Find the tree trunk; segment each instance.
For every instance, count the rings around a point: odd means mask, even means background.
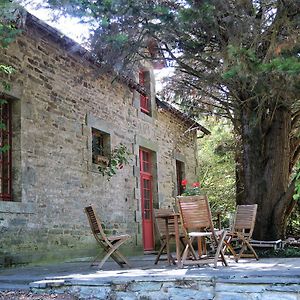
[[[253,238],[260,240],[276,240],[284,237],[288,213],[289,215],[289,206],[292,202],[293,189],[289,187],[289,169],[290,147],[291,115],[287,109],[281,106],[270,112],[265,118],[259,118],[257,113],[248,106],[242,109],[241,122],[242,133],[241,131],[242,145],[241,158],[243,162],[243,170],[238,175],[244,177],[239,179],[243,184],[243,190],[238,200],[238,204],[258,204],[258,208],[255,228]]]

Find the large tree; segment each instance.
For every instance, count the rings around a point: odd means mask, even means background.
[[[292,171],[299,157],[300,151],[299,124],[300,117],[299,84],[300,61],[299,42],[300,0],[94,0],[48,0],[47,3],[53,8],[78,17],[87,22],[91,22],[94,28],[90,47],[105,70],[113,67],[115,72],[120,73],[130,70],[134,72],[136,63],[143,59],[154,59],[156,55],[164,55],[167,61],[175,67],[177,71],[173,79],[171,95],[182,102],[191,106],[194,114],[206,110],[230,119],[233,124],[238,141],[237,168],[237,203],[242,204],[258,203],[258,212],[254,237],[258,239],[268,240],[277,239],[284,236],[287,219],[294,205],[293,195],[295,182],[291,178]]]

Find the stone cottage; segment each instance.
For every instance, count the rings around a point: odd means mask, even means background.
[[[1,155],[0,226],[0,265],[89,256],[95,251],[95,243],[82,208],[92,203],[110,233],[129,233],[132,237],[131,242],[126,245],[132,253],[153,250],[155,245],[152,208],[173,206],[176,195],[180,193],[180,181],[184,177],[191,181],[196,178],[197,160],[196,138],[198,133],[207,134],[207,130],[171,106],[156,98],[152,68],[141,68],[139,85],[125,78],[117,80],[110,74],[97,76],[97,67],[88,51],[32,15],[27,14],[24,31],[11,46],[0,54],[1,63],[11,64],[17,70],[10,79],[13,88],[8,92],[1,91],[8,103],[1,106],[1,121],[6,124],[6,129],[1,129],[2,144],[9,144],[9,150]],[[99,173],[98,166],[105,163],[105,158],[120,143],[124,144],[130,152],[129,163],[117,172],[109,181]],[[147,97],[136,90],[142,85],[147,91]]]

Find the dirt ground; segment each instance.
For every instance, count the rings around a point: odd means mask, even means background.
[[[30,292],[26,291],[0,291],[0,300],[78,300],[78,298],[72,295],[66,294],[34,294]]]

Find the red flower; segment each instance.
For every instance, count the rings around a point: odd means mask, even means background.
[[[200,187],[200,183],[198,182],[194,182],[192,185],[192,187],[197,188],[195,187]]]
[[[181,183],[182,186],[186,186],[187,184],[187,180],[185,179],[183,179]]]

